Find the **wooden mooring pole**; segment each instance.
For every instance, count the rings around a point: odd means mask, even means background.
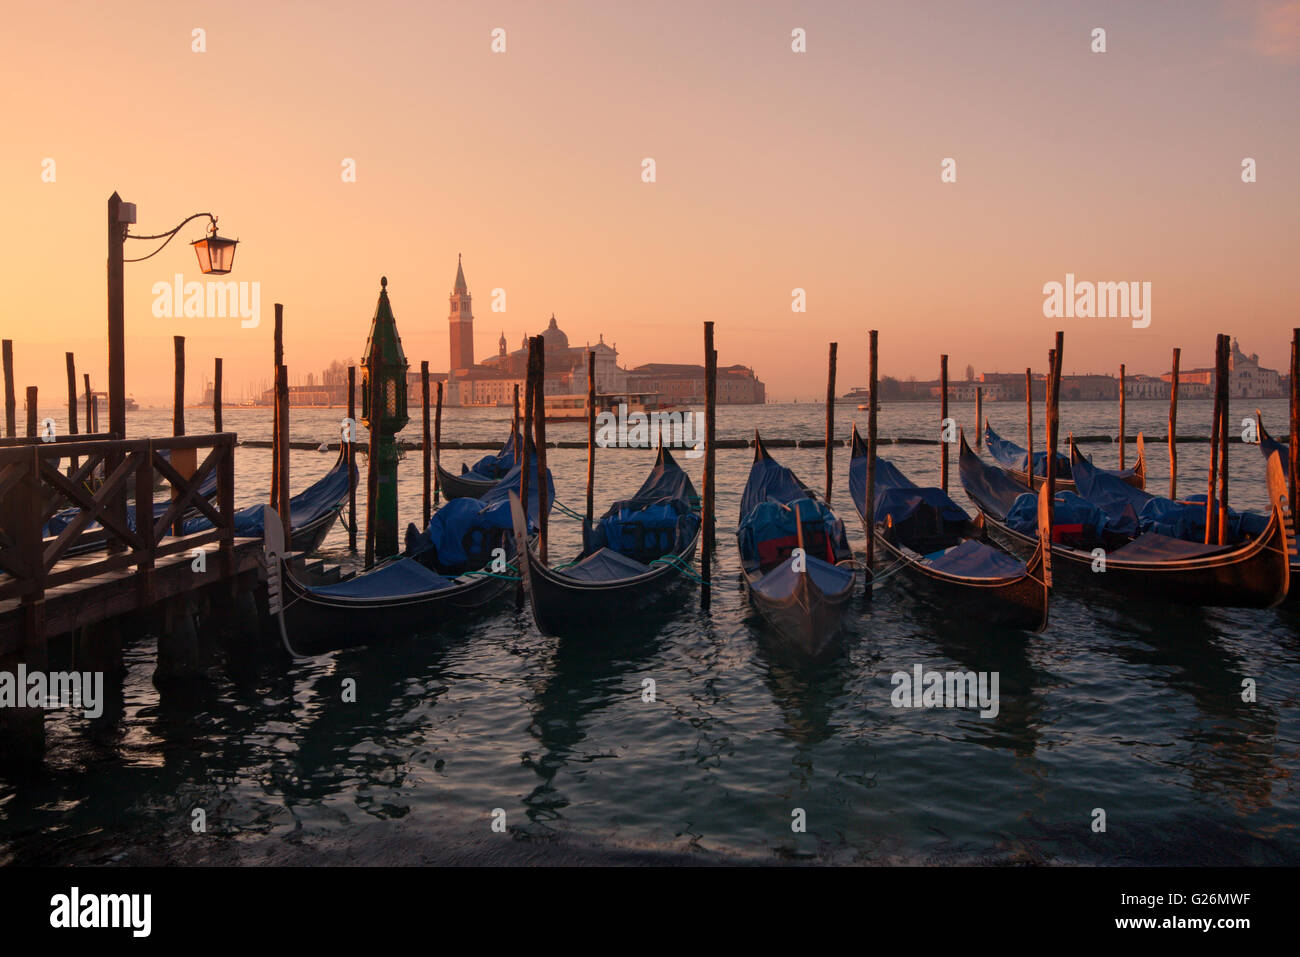
[[[869,387],[867,432],[868,450],[865,497],[865,506],[868,517],[866,533],[865,594],[868,599],[872,598],[873,591],[875,548],[874,536],[875,516],[875,474],[878,406],[878,330],[869,330],[869,360],[868,379]]]
[[[38,413],[37,409],[38,395],[38,387],[29,385],[26,389],[26,437],[35,440],[38,436]]]
[[[78,435],[78,422],[76,384],[75,361],[74,352],[66,352],[65,356],[67,377],[68,397],[69,435]],[[75,471],[75,458],[73,458],[73,470]]]
[[[429,365],[427,360],[421,360],[422,438],[422,473],[423,483],[422,512],[423,518],[422,531],[428,528],[432,512],[432,475],[430,407],[430,390]]]
[[[1048,412],[1047,480],[1049,500],[1049,534],[1054,523],[1054,511],[1056,487],[1056,460],[1059,437],[1059,391],[1062,372],[1064,335],[1063,331],[1056,331],[1055,346],[1050,355],[1051,364]]]
[[[1218,366],[1221,374],[1216,374],[1216,385],[1220,392],[1222,409],[1218,439],[1219,445],[1219,466],[1220,470],[1218,516],[1218,544],[1225,545],[1229,543],[1228,513],[1229,485],[1229,437],[1231,421],[1229,412],[1230,398],[1230,337],[1225,333],[1221,338],[1220,355]]]
[[[280,404],[278,399],[279,379],[279,371],[283,363],[283,305],[275,302],[274,309],[272,393],[273,401],[272,469],[270,499],[271,506],[278,510],[280,499],[279,481],[280,477]]]
[[[982,401],[982,387],[977,386],[975,392],[975,449],[983,448],[983,424]]]
[[[13,358],[13,340],[5,339],[1,344],[4,382],[5,422],[6,438],[17,438],[16,421],[16,405]]]
[[[222,402],[223,380],[223,361],[222,357],[216,357],[214,361],[213,412],[214,432],[219,433],[223,431],[223,411]]]
[[[1169,482],[1169,498],[1176,501],[1177,474],[1176,426],[1179,378],[1180,348],[1174,348],[1172,355],[1172,366],[1170,390],[1170,403],[1168,421],[1168,448],[1170,477]]]
[[[436,384],[436,398],[433,449],[435,466],[440,466],[441,426],[443,405],[443,383],[440,379]],[[433,493],[435,508],[439,502],[440,490],[440,479],[435,469],[435,475]]]
[[[1291,349],[1289,406],[1290,410],[1288,482],[1288,505],[1292,512],[1293,517],[1297,515],[1297,502],[1298,474],[1300,458],[1300,328],[1295,328],[1293,332]]]
[[[701,607],[707,610],[711,603],[712,562],[714,549],[715,444],[715,423],[714,408],[716,400],[716,351],[714,347],[714,321],[704,321],[705,380],[705,458],[703,479],[701,553]]]
[[[1027,473],[1032,487],[1034,434],[1033,427],[1032,380],[1032,369],[1027,368],[1025,374],[1026,419],[1027,423]]]
[[[1222,334],[1216,335],[1215,357],[1215,380],[1212,425],[1210,433],[1210,458],[1205,520],[1206,526],[1204,544],[1214,544],[1216,539],[1217,525],[1216,480],[1219,465],[1218,458],[1219,447],[1217,442],[1222,426],[1221,419],[1223,412],[1218,384],[1221,373],[1219,362],[1222,351]]]
[[[94,434],[95,430],[92,412],[93,400],[93,395],[89,373],[83,374],[84,384],[85,407],[84,411],[85,419],[85,430],[87,434]]]
[[[1119,393],[1118,397],[1119,407],[1119,469],[1123,470],[1125,466],[1126,454],[1126,408],[1125,404],[1126,398],[1126,366],[1121,362],[1119,372]]]
[[[548,510],[547,463],[545,429],[545,340],[540,334],[537,338],[537,366],[534,386],[535,394],[533,411],[534,417],[535,444],[537,455],[537,488],[539,507],[538,522],[539,528],[538,553],[543,565],[548,562],[548,541],[549,533]]]
[[[940,391],[941,411],[940,434],[941,458],[941,489],[946,495],[949,485],[949,443],[946,438],[946,431],[948,427],[948,355],[943,354],[940,361]]]
[[[349,366],[347,371],[348,389],[348,436],[347,463],[349,486],[348,500],[349,518],[348,536],[349,540],[349,550],[354,553],[357,551],[357,523],[355,461],[355,448],[357,424],[356,415],[356,366]]]
[[[185,358],[185,337],[177,335],[173,337],[174,343],[174,384],[173,407],[173,436],[185,435],[184,400]]]
[[[588,454],[586,500],[584,539],[589,532],[594,520],[594,503],[596,392],[595,372],[596,358],[594,350],[589,350],[587,354],[587,376],[588,380],[587,401],[587,448]]]
[[[67,378],[69,429],[69,435],[78,435],[78,418],[76,384],[75,361],[73,352],[65,352]],[[68,476],[74,475],[78,467],[78,456],[71,456],[69,463]]]
[[[828,375],[825,418],[825,501],[829,504],[832,499],[833,481],[835,385],[837,356],[837,342],[831,342],[829,348]]]
[[[278,484],[280,500],[277,509],[282,520],[286,545],[291,546],[291,503],[290,470],[289,377],[287,367],[282,365],[280,369],[277,391],[280,428],[279,433],[278,454],[279,479]]]

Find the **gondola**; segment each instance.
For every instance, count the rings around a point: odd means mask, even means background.
[[[276,570],[268,586],[272,614],[277,617],[285,645],[293,655],[312,654],[427,633],[487,606],[512,586],[512,569],[517,555],[507,494],[519,485],[518,465],[480,500],[451,501],[437,511],[422,534],[409,527],[403,553],[358,576],[334,584],[312,587],[300,581],[286,562],[282,532],[269,507],[264,510],[272,518],[267,535],[268,568]],[[535,487],[530,495],[529,530],[535,529],[538,503]]]
[[[857,580],[842,520],[789,470],[772,459],[756,431],[754,460],[742,495],[737,536],[744,581],[749,600],[782,639],[800,653],[817,658],[827,652],[837,634]]]
[[[1054,571],[1070,573],[1078,580],[1132,599],[1218,607],[1271,607],[1284,599],[1289,583],[1288,554],[1292,531],[1279,462],[1269,459],[1268,478],[1272,511],[1263,533],[1245,543],[1223,546],[1198,544],[1151,531],[1133,537],[1107,530],[1104,512],[1069,491],[1057,495],[1052,548]],[[1037,547],[1037,536],[1028,533],[1024,519],[1029,512],[1025,489],[1001,469],[983,463],[962,437],[958,470],[967,496],[976,504],[989,526],[1010,545],[1026,550]]]
[[[919,488],[888,460],[877,457],[874,488],[875,508],[869,511],[866,506],[867,445],[855,426],[852,431],[849,489],[866,535],[873,534],[885,553],[914,575],[929,582],[959,604],[963,615],[970,614],[999,626],[1038,633],[1047,626],[1050,583],[1050,552],[1046,544],[1048,500],[1045,486],[1038,491],[1038,545],[1026,563],[989,543],[985,530],[940,488]]]
[[[518,459],[516,447],[517,437],[517,423],[514,423],[508,438],[498,453],[482,457],[472,468],[462,462],[461,474],[456,475],[443,468],[439,462],[435,464],[440,489],[445,499],[468,498],[480,498],[494,487],[514,466]]]
[[[347,461],[347,443],[342,443],[337,460],[321,478],[290,499],[291,549],[296,552],[309,553],[319,549],[339,515],[348,496],[349,484]],[[236,511],[234,517],[236,537],[261,538],[265,530],[263,505],[257,504]],[[183,529],[186,535],[212,528],[211,522],[205,516],[197,516],[185,521]],[[354,465],[352,469],[353,481],[358,477],[358,471]]]
[[[1009,440],[1004,439],[994,431],[985,419],[985,439],[990,455],[1002,470],[1026,488],[1030,487],[1031,478],[1028,467],[1028,451]],[[1137,446],[1138,458],[1134,469],[1112,470],[1108,472],[1127,484],[1140,489],[1145,487],[1146,472],[1145,447],[1139,434]],[[1058,451],[1056,458],[1056,490],[1074,490],[1074,484],[1070,477],[1070,459]],[[1036,489],[1045,483],[1047,460],[1045,451],[1034,452],[1032,487]]]
[[[690,480],[665,446],[660,445],[657,462],[633,498],[615,502],[592,527],[583,529],[584,546],[576,558],[563,566],[548,567],[532,549],[526,550],[526,566],[521,573],[537,627],[546,635],[578,635],[599,637],[597,629],[615,626],[630,614],[662,598],[667,588],[682,578],[682,572],[693,560],[701,528],[698,496]],[[523,515],[516,498],[513,517],[517,542],[522,536]]]

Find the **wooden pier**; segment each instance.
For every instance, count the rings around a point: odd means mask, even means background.
[[[140,613],[161,612],[157,679],[192,677],[200,673],[195,610],[208,606],[221,628],[258,627],[254,593],[264,575],[261,538],[236,538],[234,524],[234,433],[199,435],[125,440],[97,437],[71,441],[4,443],[0,450],[0,671],[45,669],[49,637],[73,632],[81,669],[114,672],[121,669],[121,632],[117,620]],[[43,710],[11,707],[0,713],[4,757],[43,752]],[[181,524],[189,516],[206,517],[209,527],[186,535]],[[216,480],[211,502],[203,496],[202,485]],[[155,489],[161,480],[164,489],[155,508]]]

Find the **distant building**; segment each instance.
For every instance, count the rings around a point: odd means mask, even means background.
[[[1118,378],[1110,375],[1062,375],[1060,383],[1060,398],[1064,401],[1090,401],[1118,399]]]
[[[1025,387],[1025,374],[1021,373],[980,373],[979,380],[986,388],[993,387],[1000,390],[999,399],[1024,399]],[[1045,401],[1046,391],[1046,375],[1036,374],[1031,377],[1032,398],[1037,401]],[[986,390],[985,397],[989,395]]]
[[[1276,370],[1261,368],[1258,354],[1246,355],[1240,351],[1238,341],[1234,338],[1231,343],[1229,358],[1229,396],[1233,398],[1267,398],[1283,396],[1283,378]],[[1179,385],[1179,396],[1194,397],[1213,394],[1215,371],[1213,367],[1180,370]],[[1162,379],[1171,383],[1172,372],[1163,374]]]
[[[1125,382],[1125,396],[1129,399],[1168,399],[1170,392],[1170,383],[1159,377],[1139,374],[1137,375],[1126,375]]]
[[[702,365],[688,364],[649,363],[628,370],[628,389],[633,392],[658,393],[663,403],[677,405],[702,404],[705,399],[705,370]],[[718,367],[716,397],[718,405],[764,404],[766,400],[765,385],[750,368],[742,365]]]
[[[595,353],[596,393],[603,395],[649,393],[651,401],[666,404],[703,403],[703,367],[691,365],[651,364],[630,370],[619,366],[617,345],[606,343],[601,333],[596,344],[572,346],[553,313],[541,335],[544,345],[544,395],[585,395],[588,390],[588,352]],[[515,386],[522,390],[527,378],[528,336],[523,336],[519,348],[510,352],[504,330],[499,337],[497,354],[474,363],[472,301],[460,259],[450,300],[450,370],[445,376],[444,403],[453,406],[512,406]],[[765,387],[747,366],[718,368],[718,404],[764,403]],[[418,395],[419,371],[408,377]]]

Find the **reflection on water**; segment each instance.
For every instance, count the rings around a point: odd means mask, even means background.
[[[99,720],[50,716],[48,760],[35,778],[0,781],[0,859],[36,862],[197,859],[215,845],[254,860],[263,842],[328,846],[367,825],[396,829],[406,822],[478,855],[498,807],[508,816],[507,841],[546,842],[565,838],[748,859],[850,862],[1300,863],[1296,703],[1300,698],[1300,621],[1294,611],[1228,611],[1142,607],[1109,596],[1062,588],[1054,595],[1050,627],[1040,636],[993,631],[902,574],[890,578],[870,601],[855,600],[838,653],[814,665],[790,657],[745,604],[732,538],[750,450],[719,450],[719,542],[711,614],[699,612],[697,585],[682,582],[662,605],[608,634],[543,637],[507,593],[493,610],[440,633],[293,662],[274,644],[211,648],[211,678],[158,692],[151,680],[154,639],[140,629],[128,641],[125,670]],[[982,718],[976,709],[894,709],[890,676],[919,664],[926,670],[997,672],[1000,697],[997,717]],[[819,436],[820,405],[719,410],[722,435]],[[633,492],[654,460],[650,450],[601,451],[595,500],[601,504]],[[449,438],[504,435],[506,410],[454,410],[443,418]],[[559,448],[550,454],[560,500],[581,507],[585,453]],[[1234,504],[1262,505],[1262,471],[1251,448],[1232,452]],[[883,410],[882,434],[927,436],[938,410],[899,404]],[[241,501],[265,494],[270,452],[241,448],[237,460]],[[888,455],[919,482],[937,479],[939,454],[934,446],[896,445]],[[1085,435],[1113,429],[1114,410],[1101,403],[1064,408],[1063,427]],[[335,412],[294,412],[294,439],[331,439]],[[403,522],[420,508],[418,459],[407,459],[399,485]],[[821,478],[822,452],[779,448],[775,454],[814,484]],[[293,452],[293,484],[305,485],[330,466],[329,454]],[[1204,447],[1180,446],[1183,487],[1199,489],[1205,477]],[[1131,402],[1130,427],[1162,431],[1164,404]],[[579,545],[578,525],[556,516],[552,554],[567,555]],[[227,420],[244,435],[270,432],[260,413],[227,409]],[[1016,440],[1023,409],[990,405],[996,428]],[[1209,405],[1185,404],[1180,432],[1208,426]],[[835,505],[847,510],[847,451],[838,450]],[[334,561],[350,561],[344,531],[336,527],[324,551]],[[1152,485],[1164,487],[1163,450],[1150,448]],[[1114,448],[1089,446],[1099,464],[1114,465]],[[195,808],[206,813],[207,835],[190,829]],[[1096,808],[1107,811],[1107,832],[1090,830]],[[346,845],[360,863],[373,854],[364,842]],[[52,665],[71,659],[66,643],[55,642]],[[790,829],[795,809],[807,815],[806,834]],[[1241,700],[1245,679],[1256,682],[1257,701]],[[701,461],[681,459],[698,486]],[[966,424],[973,410],[954,403],[953,415]],[[863,544],[855,518],[848,517],[855,548]]]

